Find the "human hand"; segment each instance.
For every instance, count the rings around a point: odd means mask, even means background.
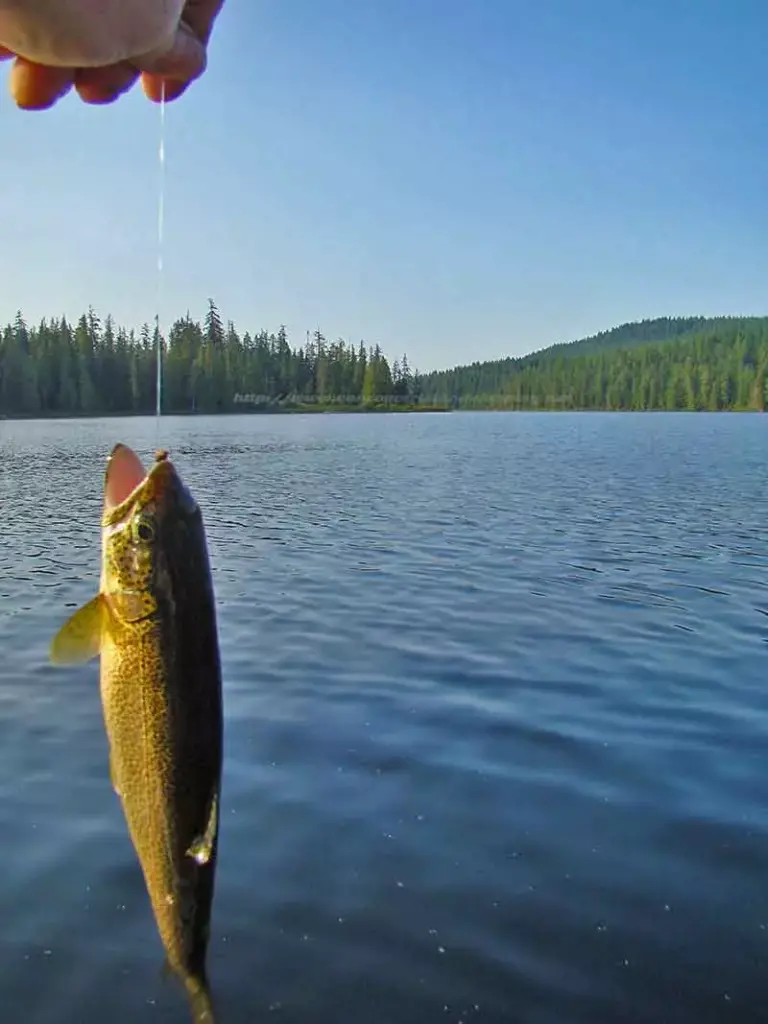
[[[49,109],[74,87],[83,102],[107,105],[132,88],[140,77],[145,96],[159,103],[165,86],[165,100],[176,100],[206,69],[208,43],[223,0],[108,0],[106,15],[104,0],[34,0],[6,0],[0,3],[0,60],[13,60],[10,76],[10,90],[18,107],[29,110]]]

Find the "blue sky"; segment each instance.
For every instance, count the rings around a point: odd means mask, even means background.
[[[167,112],[167,197],[163,324],[187,311],[202,318],[209,295],[241,331],[286,326],[294,343],[317,326],[328,336],[377,342],[392,356],[405,351],[421,370],[522,352],[656,315],[768,313],[768,78],[765,71],[768,5],[742,0],[322,0],[228,0],[215,32],[207,75]],[[0,95],[0,321],[7,322],[20,307],[29,320],[64,313],[74,318],[89,305],[131,327],[155,315],[158,110],[137,91],[109,108],[89,108],[72,95],[48,113],[19,112]]]

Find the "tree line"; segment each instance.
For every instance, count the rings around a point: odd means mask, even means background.
[[[681,410],[764,410],[766,406],[766,371],[768,367],[768,317],[668,318],[626,325],[582,341],[552,347],[520,358],[473,364],[424,375],[421,381],[422,400],[464,409]]]
[[[293,408],[383,408],[650,410],[765,410],[768,363],[768,317],[662,318],[624,325],[591,337],[514,358],[472,364],[422,375],[411,368],[406,354],[390,363],[378,345],[350,344],[341,339],[330,343],[318,329],[299,347],[290,346],[285,329],[239,334],[231,320],[225,326],[216,304],[211,299],[202,324],[188,314],[174,322],[167,337],[145,324],[138,332],[117,327],[110,315],[102,322],[91,307],[74,325],[62,317],[28,327],[21,312],[0,333],[0,416],[151,414],[156,403],[156,355],[158,340],[163,352],[163,410],[168,413],[206,413]]]
[[[202,324],[188,314],[174,322],[166,337],[146,324],[137,332],[117,326],[110,315],[102,322],[92,308],[73,325],[64,318],[41,321],[37,327],[28,327],[21,311],[0,333],[0,416],[139,414],[153,413],[156,402],[156,358],[159,339],[163,357],[162,409],[167,413],[209,413],[297,407],[339,407],[416,406],[420,399],[420,376],[410,365],[406,354],[390,363],[378,345],[351,344],[341,339],[329,342],[318,329],[299,347],[290,346],[284,326],[276,332],[239,333],[231,321],[225,325],[214,301],[210,299]]]

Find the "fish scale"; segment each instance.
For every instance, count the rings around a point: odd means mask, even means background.
[[[214,1024],[206,966],[217,857],[223,734],[221,673],[214,596],[202,515],[163,449],[157,452],[152,468],[146,474],[133,450],[119,444],[112,453],[105,478],[105,508],[102,520],[102,570],[100,592],[62,627],[51,645],[53,663],[76,663],[99,654],[101,699],[108,738],[111,782],[122,804],[128,830],[138,858],[169,967],[181,978],[189,995],[195,1024]]]

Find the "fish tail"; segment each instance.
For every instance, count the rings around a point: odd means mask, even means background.
[[[207,981],[199,978],[191,977],[185,980],[185,984],[191,1005],[193,1024],[215,1024],[215,1017],[211,994]]]

